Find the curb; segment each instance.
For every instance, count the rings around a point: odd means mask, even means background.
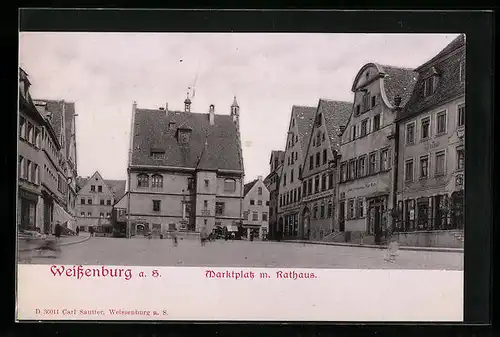
[[[351,247],[362,248],[375,249],[379,249],[383,250],[388,248],[388,246],[382,245],[365,245],[346,243],[325,242],[311,241],[307,241],[299,240],[301,241],[288,240],[284,240],[280,242],[293,243],[306,244],[323,245],[338,246]],[[464,249],[460,248],[431,247],[417,247],[403,246],[399,246],[399,250],[416,251],[441,252],[464,253]]]
[[[69,245],[81,243],[86,241],[90,239],[92,237],[88,236],[81,240],[68,242],[64,243],[62,243],[58,246],[67,246]],[[17,251],[22,252],[26,252],[35,250],[38,248],[26,248],[24,249],[20,249]]]

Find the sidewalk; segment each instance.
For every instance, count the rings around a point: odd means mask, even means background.
[[[24,238],[18,238],[18,251],[23,252],[30,251],[38,248],[42,241],[42,239],[38,238],[34,238],[28,240]],[[78,236],[64,236],[60,238],[58,245],[61,246],[65,246],[80,243],[86,241],[90,239],[90,235],[85,233]]]
[[[353,247],[363,248],[380,249],[385,249],[389,248],[385,245],[364,245],[352,243],[330,242],[319,241],[299,240],[283,240],[280,242],[295,243],[305,244],[326,245],[338,246]],[[463,253],[465,249],[461,248],[434,247],[421,247],[403,246],[399,245],[399,250],[423,251],[438,252],[446,252]]]

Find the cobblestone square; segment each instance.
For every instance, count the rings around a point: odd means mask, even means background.
[[[203,248],[198,241],[190,239],[180,240],[178,246],[174,248],[172,240],[135,238],[130,239],[94,237],[84,242],[61,247],[62,253],[59,258],[50,258],[38,257],[32,259],[31,264],[59,264],[151,266],[196,266],[219,267],[258,267],[281,268],[326,268],[349,269],[418,269],[463,270],[463,253],[447,252],[412,251],[405,250],[400,252],[393,263],[384,260],[386,252],[380,249],[276,242],[248,241],[217,241],[208,243]]]

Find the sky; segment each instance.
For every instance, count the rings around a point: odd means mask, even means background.
[[[77,157],[78,175],[88,177],[98,170],[105,179],[126,179],[132,105],[135,100],[139,108],[159,108],[168,103],[168,109],[182,110],[189,86],[195,89],[191,112],[207,113],[210,105],[214,103],[216,114],[228,114],[235,95],[240,107],[240,124],[245,170],[245,182],[269,175],[269,158],[272,150],[284,149],[292,105],[299,105],[316,107],[320,98],[348,101],[352,101],[353,95],[350,89],[357,73],[364,64],[372,62],[388,65],[415,68],[430,59],[455,38],[457,34],[261,34],[240,33],[224,34],[202,33],[99,33],[21,32],[20,38],[19,63],[30,77],[32,98],[37,99],[55,99],[75,102],[76,108]]]

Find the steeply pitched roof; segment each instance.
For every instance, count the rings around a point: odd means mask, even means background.
[[[76,180],[77,188],[80,189],[84,187],[87,182],[89,178],[79,177],[77,177]]]
[[[66,149],[66,157],[69,158],[70,148],[70,143],[72,140],[72,134],[71,134],[75,111],[75,103],[73,102],[65,102],[65,106],[64,110],[65,114],[65,129]]]
[[[277,158],[279,163],[283,162],[285,157],[285,152],[281,150],[272,150],[269,162],[271,165],[271,161],[276,158]]]
[[[302,150],[302,153],[306,153],[308,144],[307,143],[309,139],[313,125],[314,117],[317,109],[316,107],[296,106],[294,105],[292,108],[292,115],[295,116],[295,120],[297,125],[298,133],[298,140]]]
[[[344,126],[347,125],[350,116],[352,112],[353,105],[351,102],[328,100],[330,99],[320,99],[318,106],[318,113],[323,114],[325,120],[325,124],[330,142],[333,149],[337,150],[340,143],[340,138],[338,135],[340,130],[340,126]]]
[[[465,81],[460,81],[460,63],[465,60],[465,43],[462,34],[441,51],[438,56],[433,58],[423,66],[417,68],[419,73],[418,80],[415,86],[411,97],[409,101],[399,113],[398,120],[409,118],[427,110],[431,109],[450,100],[465,94]],[[437,74],[437,84],[434,92],[432,95],[425,97],[424,92],[424,81],[433,74]]]
[[[104,180],[104,181],[108,186],[114,195],[116,200],[121,199],[125,193],[126,184],[126,180]],[[79,189],[83,188],[90,178],[91,177],[78,177],[76,178],[76,182],[78,189]]]
[[[382,69],[382,70],[386,75],[384,78],[384,85],[385,93],[390,104],[394,104],[394,99],[398,94],[401,98],[401,102],[400,106],[402,107],[409,101],[418,78],[418,73],[413,70],[414,69],[403,68],[385,65],[379,65]]]
[[[250,191],[256,183],[259,180],[257,179],[254,180],[244,185],[244,196],[246,196]]]
[[[210,170],[214,169],[243,170],[243,159],[241,154],[237,127],[230,115],[215,115],[214,125],[210,125],[208,113],[183,112],[159,110],[137,109],[135,116],[135,127],[133,143],[132,165],[170,166],[174,167],[195,168]],[[177,127],[189,126],[191,133],[189,143],[185,145],[180,145],[177,140]],[[160,149],[166,152],[163,160],[153,159],[151,155],[151,149]],[[175,123],[175,127],[170,130],[169,123]]]

